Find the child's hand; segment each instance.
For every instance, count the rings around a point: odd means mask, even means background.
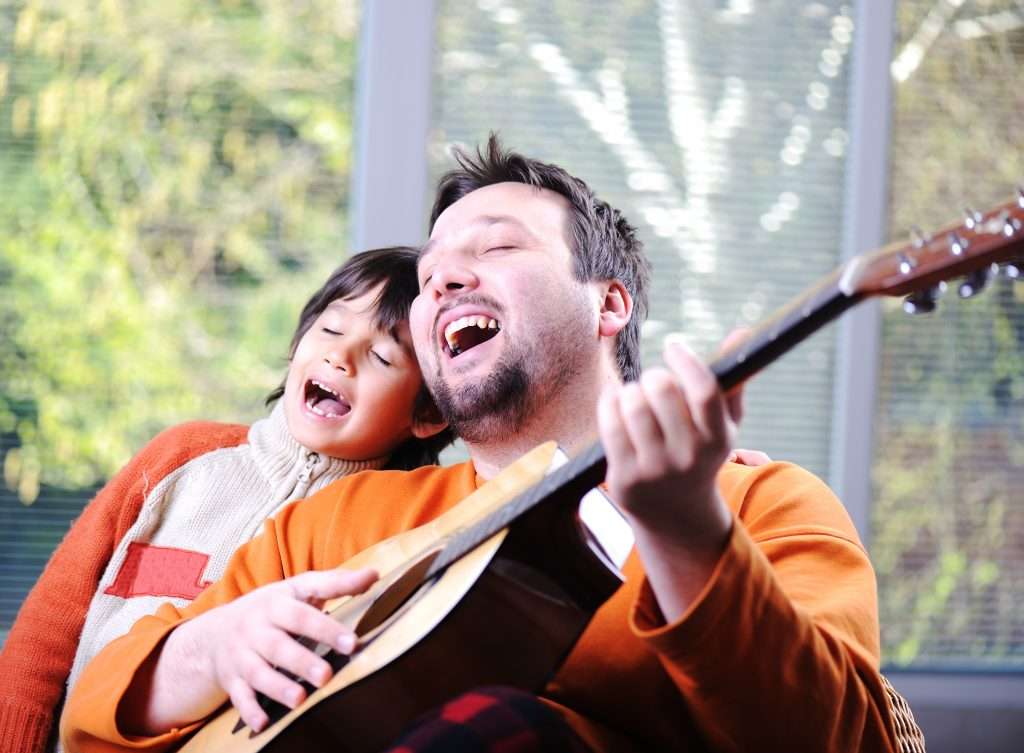
[[[305,698],[305,691],[299,684],[283,675],[279,670],[286,670],[320,688],[332,675],[331,665],[295,640],[300,637],[310,638],[341,653],[350,653],[355,647],[355,635],[351,630],[322,612],[319,606],[326,599],[363,592],[378,578],[373,570],[348,571],[336,569],[328,571],[312,571],[258,589],[224,606],[206,613],[193,622],[206,621],[208,654],[217,683],[228,695],[245,722],[254,730],[260,731],[268,720],[255,696],[259,692],[290,708],[298,706]]]
[[[229,697],[244,722],[254,731],[260,731],[270,721],[255,697],[258,692],[293,709],[305,699],[304,688],[281,673],[284,669],[320,688],[332,675],[331,665],[298,642],[297,637],[310,638],[341,653],[350,653],[356,644],[354,632],[319,609],[324,600],[365,591],[379,576],[370,569],[352,571],[337,569],[325,571],[310,571],[254,590],[236,600],[205,612],[172,630],[153,668],[152,683],[145,692],[133,687],[145,701],[132,705],[130,718],[144,734],[154,734],[195,721],[213,712]]]
[[[754,467],[766,464],[772,462],[770,457],[761,451],[737,448],[732,451],[726,461],[731,462],[747,466]]]

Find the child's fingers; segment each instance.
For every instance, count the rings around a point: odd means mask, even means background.
[[[330,570],[311,571],[295,576],[289,580],[295,598],[308,602],[363,592],[378,579],[378,575],[374,570],[367,568],[353,571],[340,568]]]

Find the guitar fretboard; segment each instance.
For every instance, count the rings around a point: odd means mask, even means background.
[[[731,389],[787,352],[815,331],[857,303],[860,297],[844,293],[840,288],[841,269],[820,284],[808,290],[789,305],[779,310],[749,335],[741,345],[726,352],[709,365],[723,390]],[[426,574],[425,581],[435,576],[464,555],[535,507],[557,497],[582,496],[604,479],[607,463],[603,447],[596,442],[579,455],[543,478],[540,482],[474,524],[451,537]]]

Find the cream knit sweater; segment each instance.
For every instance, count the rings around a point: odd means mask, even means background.
[[[54,716],[66,685],[75,683],[84,666],[107,643],[127,631],[135,621],[169,600],[179,606],[187,604],[210,582],[219,578],[233,551],[259,531],[264,520],[291,501],[316,492],[342,476],[383,465],[384,459],[356,462],[323,456],[297,444],[288,432],[280,403],[269,416],[249,427],[197,421],[169,428],[151,441],[87,505],[55,552],[21,609],[0,655],[0,753],[43,753],[54,740]]]
[[[86,664],[109,642],[126,633],[138,618],[153,613],[162,602],[169,601],[180,607],[189,603],[204,586],[219,579],[235,549],[261,530],[264,521],[290,502],[308,496],[346,474],[382,466],[386,459],[371,461],[349,461],[321,455],[298,444],[288,433],[283,408],[279,401],[270,416],[251,425],[246,444],[214,450],[189,461],[164,477],[149,491],[134,524],[118,544],[92,599],[68,682],[70,689]],[[181,569],[191,564],[201,579],[192,589],[182,589]]]

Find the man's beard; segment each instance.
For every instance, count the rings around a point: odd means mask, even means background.
[[[460,387],[457,395],[439,374],[431,389],[440,412],[456,435],[469,442],[485,442],[518,429],[529,412],[531,379],[522,362],[517,359],[502,358],[493,371],[480,381]]]
[[[456,435],[469,443],[484,443],[504,438],[521,430],[535,413],[541,400],[551,400],[580,373],[581,365],[577,352],[563,353],[557,368],[543,368],[545,355],[530,349],[512,347],[501,356],[493,371],[477,382],[461,385],[455,393],[438,370],[429,388],[442,415]]]

